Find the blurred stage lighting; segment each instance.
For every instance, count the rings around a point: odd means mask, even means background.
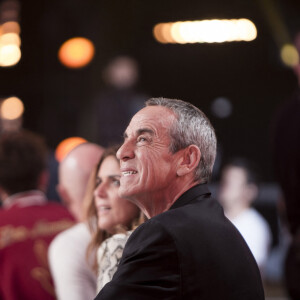
[[[0,66],[7,67],[13,66],[19,62],[21,58],[21,51],[18,45],[13,44],[9,44],[3,45],[0,44]]]
[[[211,19],[213,20],[193,21],[189,21],[169,23],[160,23],[154,26],[153,30],[153,34],[156,40],[161,43],[176,43],[180,44],[193,43],[219,43],[237,41],[253,41],[257,36],[257,29],[253,22],[247,19],[241,19],[223,20]]]
[[[60,62],[67,67],[72,68],[80,68],[85,66],[90,63],[94,56],[95,50],[93,43],[89,40],[85,38],[81,37],[76,37],[71,39],[70,39],[63,43],[59,50],[58,55]]]
[[[55,157],[58,162],[61,162],[68,153],[73,149],[79,145],[88,141],[83,138],[79,137],[70,137],[60,142],[55,151]]]
[[[9,33],[15,33],[19,35],[21,30],[20,31],[20,26],[18,22],[12,21],[8,21],[10,22],[6,22],[1,25],[1,32],[2,34]]]
[[[298,65],[300,61],[299,60],[299,54],[296,47],[294,45],[290,44],[285,44],[281,49],[280,53],[283,63],[289,67],[294,67]]]
[[[22,101],[19,98],[15,97],[11,97],[4,100],[1,105],[1,118],[3,119],[10,120],[14,120],[20,118],[23,114],[24,110],[24,106]]]
[[[19,22],[18,22],[20,10],[20,2],[17,0],[6,0],[1,2],[0,13],[1,24],[0,29],[0,67],[10,67],[16,65],[20,61],[21,57],[21,53],[20,44],[21,46],[20,31],[21,31]]]
[[[6,33],[0,36],[0,47],[3,46],[13,44],[11,45],[15,45],[19,47],[20,47],[21,43],[21,40],[19,35],[15,33]]]

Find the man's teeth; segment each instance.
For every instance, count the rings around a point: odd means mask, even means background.
[[[123,177],[124,176],[127,176],[138,173],[135,171],[124,171],[126,172],[122,172]]]

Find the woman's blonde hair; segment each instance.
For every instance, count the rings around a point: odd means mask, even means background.
[[[90,176],[85,195],[84,200],[85,219],[87,223],[92,236],[91,240],[87,248],[86,255],[87,260],[92,263],[92,268],[96,273],[98,268],[96,256],[96,252],[99,247],[102,243],[104,241],[112,235],[106,231],[99,228],[98,225],[98,217],[93,195],[95,188],[96,178],[100,168],[103,162],[107,157],[112,156],[117,160],[116,154],[119,146],[113,146],[106,149],[101,157],[99,162],[94,169]],[[133,230],[145,221],[145,216],[141,211],[139,215],[133,219],[130,225],[128,228],[121,224],[115,227],[115,233],[124,233],[129,230]],[[90,257],[94,257],[91,261]]]

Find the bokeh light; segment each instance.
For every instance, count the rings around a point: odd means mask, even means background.
[[[161,43],[166,43],[166,42],[162,34],[162,29],[164,25],[163,23],[158,23],[160,24],[155,25],[153,29],[153,34],[157,41]]]
[[[80,37],[76,37],[71,39],[70,39],[63,43],[59,50],[58,55],[60,62],[64,65],[70,68],[80,68],[85,66],[90,63],[94,56],[95,52],[95,48],[92,42],[86,38]]]
[[[232,105],[229,99],[225,97],[219,97],[213,100],[215,101],[212,102],[211,109],[212,113],[217,117],[222,119],[224,118],[228,118],[232,113]]]
[[[23,103],[19,98],[15,97],[11,97],[4,100],[1,105],[1,117],[2,119],[13,120],[17,119],[21,117],[24,111],[24,107]]]
[[[174,22],[176,23],[172,24],[171,30],[171,34],[173,38],[173,39],[176,43],[183,44],[185,43],[185,41],[182,36],[181,32],[182,22]]]
[[[0,44],[1,46],[10,45],[15,45],[19,47],[21,44],[21,40],[19,35],[15,33],[6,33],[0,36]]]
[[[13,44],[10,44],[6,45],[0,46],[0,66],[8,67],[16,64],[20,61],[21,57],[21,51],[19,47],[17,45]]]
[[[15,21],[8,21],[10,22],[6,22],[2,24],[1,29],[2,34],[9,33],[14,33],[19,35],[21,30],[20,27],[19,23]]]
[[[170,23],[160,23],[154,26],[153,30],[153,34],[156,40],[161,43],[178,43],[182,44],[191,43],[219,43],[237,41],[253,41],[257,36],[257,31],[254,23],[247,19],[220,20],[212,19],[213,20],[193,21],[189,21]]]
[[[290,67],[294,67],[298,65],[299,63],[299,54],[296,47],[294,45],[290,44],[285,44],[281,49],[280,55],[281,53],[281,58],[284,64]]]
[[[175,39],[172,36],[172,27],[173,23],[165,23],[162,28],[162,35],[165,42],[166,43],[175,43]]]
[[[83,138],[79,137],[70,137],[60,142],[55,151],[55,157],[58,162],[61,162],[68,153],[73,149],[79,145],[88,141]]]
[[[0,67],[10,67],[16,65],[20,61],[21,57],[21,48],[20,50],[21,42],[20,34],[21,30],[20,25],[18,21],[19,17],[20,9],[20,2],[17,0],[8,0],[1,3],[0,20],[1,18],[2,23],[0,27]]]

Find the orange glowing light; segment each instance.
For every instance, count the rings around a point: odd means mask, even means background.
[[[177,22],[171,23],[160,23],[154,26],[153,33],[156,40],[161,43],[176,43],[180,44],[193,43],[219,43],[237,41],[253,41],[257,36],[257,30],[255,24],[251,21],[247,19],[233,19],[229,20],[225,19],[224,20],[212,19],[210,20]]]
[[[175,43],[175,41],[172,36],[171,31],[172,27],[172,23],[164,23],[162,29],[162,34],[163,38],[166,42],[167,43]]]
[[[8,45],[15,45],[19,47],[20,47],[21,43],[21,40],[19,35],[15,33],[6,33],[0,36],[0,42],[1,46]]]
[[[68,153],[77,146],[88,141],[83,138],[79,137],[70,137],[60,142],[55,151],[55,157],[58,162],[61,162]]]
[[[17,119],[22,116],[22,115],[24,111],[24,107],[23,103],[19,98],[15,97],[11,97],[6,99],[5,99],[1,105],[1,117],[4,119],[9,120],[13,120]]]
[[[161,43],[167,43],[166,39],[165,41],[163,34],[162,36],[162,31],[164,24],[162,23],[160,23],[156,25],[153,30],[153,33],[157,41],[159,41]]]
[[[70,68],[80,68],[85,66],[90,63],[94,56],[95,50],[93,43],[89,40],[85,38],[81,37],[77,37],[68,40],[64,42],[60,48],[58,53],[58,57],[61,63],[66,66]]]
[[[19,23],[14,21],[8,21],[10,22],[6,22],[2,24],[2,32],[5,33],[13,33],[20,34],[20,30],[21,31]]]
[[[13,44],[8,44],[6,45],[0,45],[0,66],[7,67],[13,66],[19,62],[21,58],[21,51],[19,47],[17,45]]]

